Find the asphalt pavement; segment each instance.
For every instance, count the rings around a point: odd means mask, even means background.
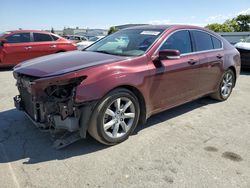
[[[81,140],[61,150],[52,149],[50,135],[39,131],[27,118],[23,113],[15,109],[12,98],[18,93],[10,70],[0,71],[0,188],[23,187],[51,187],[55,188],[70,187],[105,187],[109,188],[116,187],[189,187],[193,188],[212,187],[239,187],[250,188],[250,182],[250,71],[243,71],[231,96],[227,102],[217,102],[208,98],[203,98],[159,114],[150,118],[146,125],[137,127],[136,132],[125,142],[112,147],[103,146],[89,136],[86,140]]]

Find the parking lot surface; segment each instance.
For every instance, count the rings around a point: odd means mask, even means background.
[[[194,188],[209,187],[250,187],[250,72],[243,72],[238,80],[237,85],[228,101],[224,102],[217,102],[208,98],[203,98],[159,114],[150,118],[146,125],[138,127],[133,135],[125,142],[112,147],[103,146],[90,137],[84,140],[79,141],[61,150],[56,150],[51,147],[52,142],[48,133],[43,133],[36,129],[23,113],[14,109],[12,97],[16,95],[17,91],[11,70],[0,72],[0,187],[54,187],[141,187],[190,187]]]

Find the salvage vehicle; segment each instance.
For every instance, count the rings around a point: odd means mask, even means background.
[[[215,33],[200,27],[182,25],[160,26],[147,25],[121,30],[100,40],[83,51],[76,51],[42,57],[21,63],[14,68],[14,76],[17,81],[17,86],[20,93],[14,99],[16,108],[24,111],[36,126],[44,130],[54,131],[65,130],[68,136],[56,140],[54,144],[58,148],[65,146],[81,138],[85,138],[87,133],[103,144],[112,145],[125,141],[138,125],[142,125],[152,115],[199,98],[208,95],[219,101],[224,101],[228,99],[234,87],[240,71],[240,54],[230,43]]]
[[[249,70],[250,66],[250,37],[247,38],[243,41],[236,44],[235,45],[236,49],[240,52],[241,58],[242,68],[248,68]]]
[[[0,67],[8,66],[12,66],[17,64],[23,61],[42,56],[62,52],[69,51],[77,49],[76,44],[55,34],[43,31],[31,30],[19,30],[15,31],[11,31],[0,33]]]

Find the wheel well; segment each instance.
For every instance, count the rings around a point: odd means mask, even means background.
[[[66,52],[62,50],[61,50],[56,52],[57,53]]]
[[[234,87],[236,83],[236,71],[235,67],[231,66],[227,69],[229,69],[233,71],[235,80],[234,81]]]
[[[124,85],[117,87],[112,90],[119,88],[124,88],[132,92],[138,99],[138,100],[140,107],[140,113],[139,124],[145,124],[146,120],[146,107],[145,100],[141,92],[135,87],[128,85]]]

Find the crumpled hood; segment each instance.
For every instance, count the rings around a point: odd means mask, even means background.
[[[90,67],[114,62],[121,61],[126,59],[126,57],[123,57],[106,54],[94,52],[80,51],[72,51],[70,52],[64,52],[62,53],[45,56],[25,61],[15,66],[14,71],[15,72],[27,75],[38,77],[45,77],[58,75],[63,74],[74,71]]]

